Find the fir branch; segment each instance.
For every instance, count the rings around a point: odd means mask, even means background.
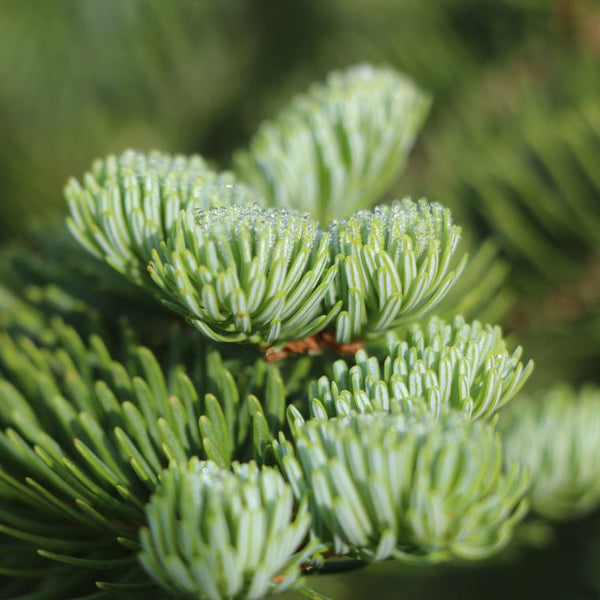
[[[263,126],[248,151],[237,154],[235,167],[244,184],[235,183],[231,174],[212,171],[201,158],[127,152],[96,162],[81,184],[73,180],[67,186],[71,231],[81,245],[130,281],[162,294],[164,304],[187,319],[202,335],[218,342],[249,342],[276,351],[282,345],[313,348],[317,338],[334,351],[410,324],[409,329],[390,334],[386,353],[357,352],[353,367],[341,360],[311,385],[307,404],[300,394],[321,363],[303,359],[286,366],[269,365],[252,349],[226,350],[228,358],[196,337],[160,336],[160,355],[127,340],[120,362],[97,334],[87,341],[58,319],[49,322],[40,306],[59,307],[64,302],[66,314],[85,311],[90,303],[60,287],[52,303],[43,268],[32,269],[42,281],[33,313],[11,293],[0,298],[17,317],[7,319],[11,331],[0,333],[0,538],[23,557],[38,552],[28,569],[17,559],[2,563],[7,574],[48,579],[67,572],[105,573],[97,597],[151,590],[192,598],[258,598],[293,587],[310,594],[299,572],[324,570],[324,556],[338,555],[365,562],[394,558],[410,563],[486,557],[504,546],[527,509],[525,468],[505,459],[499,436],[483,420],[512,398],[528,377],[533,365],[520,363],[521,348],[508,352],[499,328],[433,319],[423,327],[413,323],[445,296],[466,263],[456,257],[460,233],[447,208],[409,199],[363,211],[381,196],[403,165],[429,102],[410,81],[390,70],[360,66],[338,74],[300,98],[274,122]],[[60,590],[71,590],[70,583],[31,594],[54,599]],[[297,403],[287,408],[291,436],[284,433],[286,401]],[[43,331],[24,337],[14,330],[38,327]],[[274,455],[283,472],[264,466]]]
[[[273,366],[266,367],[262,403],[250,394],[241,395],[233,377],[215,350],[207,351],[200,359],[203,380],[192,380],[180,364],[164,372],[149,349],[132,347],[127,366],[112,359],[99,337],[93,337],[87,347],[72,329],[56,320],[53,325],[58,347],[45,347],[23,337],[13,339],[3,333],[0,345],[0,456],[0,527],[3,534],[19,538],[46,552],[70,556],[109,561],[131,551],[126,548],[137,539],[137,529],[144,521],[143,507],[157,484],[161,472],[173,459],[185,463],[190,455],[211,458],[226,468],[234,458],[264,458],[264,447],[283,426],[285,392]],[[61,525],[48,528],[46,522],[55,522]]]
[[[519,460],[528,466],[531,474],[531,486],[528,494],[534,511],[547,519],[556,520],[574,519],[590,512],[600,505],[600,465],[598,458],[600,451],[600,390],[592,385],[578,390],[563,384],[548,390],[540,390],[532,395],[525,395],[512,405],[501,412],[499,424],[503,439],[507,460]]]
[[[181,313],[206,336],[219,341],[230,342],[248,341],[259,344],[272,345],[279,342],[309,337],[326,326],[340,308],[336,303],[327,311],[323,311],[322,301],[332,282],[337,267],[331,265],[328,250],[329,238],[309,216],[285,209],[262,209],[255,205],[217,208],[182,214],[169,241],[160,245],[160,251],[154,251],[150,271],[153,280],[171,299],[167,305]]]
[[[156,152],[146,155],[129,149],[118,156],[110,156],[93,164],[91,170],[83,176],[83,183],[72,178],[64,189],[71,216],[67,221],[70,231],[83,247],[135,282],[143,284],[148,282],[146,268],[152,252],[169,233],[180,211],[191,206],[202,208],[222,205],[225,194],[227,203],[247,202],[246,196],[238,197],[232,178],[228,173],[218,174],[212,171],[200,156],[172,156]]]
[[[407,78],[389,69],[364,65],[350,68],[346,71],[332,73],[325,84],[314,85],[307,94],[300,96],[273,122],[264,123],[251,142],[249,150],[241,150],[235,157],[235,170],[240,179],[255,187],[270,205],[288,207],[308,212],[323,224],[335,217],[344,217],[356,210],[373,205],[398,176],[405,164],[407,155],[429,108],[429,99]]]
[[[142,549],[139,559],[149,574],[166,588],[185,598],[232,599],[259,599],[270,593],[283,592],[298,582],[300,564],[308,559],[316,549],[316,543],[311,543],[300,549],[310,526],[310,518],[305,501],[295,509],[292,491],[278,471],[267,467],[260,469],[255,464],[233,465],[233,472],[219,468],[213,463],[192,459],[187,466],[174,465],[162,475],[160,484],[146,509],[148,524],[140,533]]]
[[[454,270],[450,268],[461,230],[451,223],[450,213],[437,205],[405,200],[377,208],[372,212],[362,211],[345,221],[334,221],[326,234],[308,216],[285,209],[262,209],[257,206],[210,209],[181,215],[170,239],[154,252],[150,270],[152,278],[169,299],[164,302],[185,317],[206,336],[222,342],[250,341],[257,344],[274,345],[309,337],[326,328],[335,317],[336,343],[346,344],[361,336],[374,335],[418,317],[442,298],[462,270],[464,259]]]
[[[434,316],[426,325],[413,325],[405,333],[388,334],[386,351],[379,355],[370,356],[364,349],[356,353],[354,366],[338,359],[333,365],[331,377],[324,376],[311,383],[309,390],[311,416],[324,418],[356,412],[411,412],[420,408],[412,406],[414,398],[424,397],[427,409],[433,416],[438,417],[450,409],[461,411],[471,419],[485,419],[510,400],[521,389],[534,367],[531,361],[524,365],[520,360],[522,351],[520,347],[508,352],[500,327],[484,326],[476,321],[468,325],[461,316],[448,323]]]
[[[334,554],[350,554],[369,561],[383,560],[389,557],[411,562],[436,562],[456,556],[469,559],[485,557],[503,547],[510,539],[513,527],[525,514],[528,505],[523,499],[527,480],[526,471],[515,463],[504,471],[501,442],[491,426],[481,423],[471,423],[460,414],[454,413],[437,422],[427,416],[407,417],[400,415],[355,415],[323,421],[295,422],[293,429],[293,445],[282,436],[275,445],[276,456],[297,497],[309,492],[314,534],[331,545]]]
[[[372,211],[360,211],[344,221],[333,221],[330,226],[332,256],[338,267],[335,290],[328,297],[330,305],[342,298],[343,310],[336,316],[336,338],[339,343],[349,343],[352,339],[367,335],[376,335],[407,322],[415,320],[442,299],[464,267],[466,257],[451,271],[450,267],[460,236],[460,228],[452,224],[450,212],[436,204],[429,204],[424,199],[417,203],[407,199],[386,206],[378,206]]]

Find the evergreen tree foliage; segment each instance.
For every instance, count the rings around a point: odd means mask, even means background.
[[[508,460],[517,458],[527,464],[532,474],[531,487],[529,494],[533,510],[544,517],[554,520],[573,519],[594,509],[600,500],[600,478],[598,474],[598,462],[591,458],[597,455],[600,442],[598,435],[600,412],[600,394],[596,388],[589,386],[577,391],[564,384],[549,390],[540,390],[532,397],[523,396],[513,405],[506,408],[501,417],[501,430],[505,431],[504,440]]]
[[[502,450],[491,426],[470,425],[470,419],[488,416],[515,393],[531,371],[519,362],[520,350],[507,354],[499,330],[433,320],[426,329],[396,334],[378,356],[388,362],[381,380],[377,378],[378,362],[358,352],[352,372],[369,371],[362,385],[335,361],[333,391],[353,383],[351,400],[333,410],[356,416],[354,421],[330,420],[323,449],[312,436],[326,407],[298,392],[306,391],[312,364],[291,392],[277,364],[267,364],[279,352],[326,352],[327,361],[346,347],[416,319],[443,297],[465,264],[452,262],[461,232],[441,205],[405,200],[333,221],[326,230],[308,214],[270,205],[278,201],[209,168],[202,159],[128,152],[96,162],[81,184],[72,179],[66,187],[71,234],[89,252],[136,286],[129,294],[152,294],[198,329],[201,336],[176,360],[160,359],[150,350],[124,338],[116,361],[96,331],[86,341],[57,315],[25,300],[32,317],[44,323],[45,335],[27,335],[18,316],[6,323],[1,352],[2,533],[47,559],[88,569],[118,569],[119,578],[99,586],[121,586],[120,578],[144,569],[147,575],[131,586],[155,583],[178,595],[202,598],[256,598],[298,584],[299,570],[327,564],[322,554],[366,559],[445,560],[455,555],[474,558],[492,553],[508,541],[513,525],[523,517],[526,472],[513,465],[503,470]],[[385,120],[368,121],[380,101],[393,105],[409,139],[415,134],[406,92],[418,101],[418,90],[401,77],[364,66],[331,77],[318,94],[346,106],[336,87],[354,76],[383,82],[382,88],[350,87],[347,106],[365,115],[366,130],[339,134],[367,147],[388,124]],[[327,446],[348,443],[348,460],[356,461],[360,438],[368,439],[362,473],[349,474],[343,456],[331,455],[331,489],[324,497],[324,478],[313,474]],[[366,464],[385,454],[390,464],[375,465],[368,497],[349,490],[353,477],[360,489],[366,484]],[[410,146],[377,146],[383,161],[390,155],[398,168]],[[213,342],[255,344],[227,358]],[[305,109],[336,127],[337,111],[323,115],[319,103]],[[420,482],[439,460],[441,481]],[[283,470],[232,461],[272,462],[275,455]],[[366,165],[365,183],[382,168],[379,161]],[[286,404],[291,426],[292,443],[284,438]],[[8,312],[19,315],[22,301],[12,304],[9,295]],[[318,168],[333,173],[342,157]],[[338,171],[350,186],[357,173]],[[44,597],[55,597],[59,590],[48,585]],[[400,478],[386,493],[386,477]],[[456,512],[456,519],[443,523],[447,510]],[[256,383],[243,382],[249,367]],[[406,402],[399,415],[385,414]],[[373,396],[368,410],[364,405],[364,394]],[[356,438],[343,439],[356,427]],[[439,504],[438,513],[424,507]],[[300,463],[291,458],[297,447]]]
[[[147,510],[149,528],[141,533],[142,553],[139,557],[143,565],[164,585],[184,597],[195,598],[204,597],[216,600],[223,598],[262,598],[269,593],[280,592],[294,584],[300,573],[299,566],[313,551],[317,542],[302,544],[311,522],[305,502],[294,508],[292,490],[277,470],[267,467],[259,470],[254,463],[240,465],[234,462],[233,471],[220,469],[213,463],[192,459],[187,467],[174,465],[165,473]],[[302,552],[294,553],[302,545]]]
[[[515,462],[503,471],[500,440],[489,425],[469,423],[461,413],[455,413],[435,423],[429,418],[408,418],[402,415],[391,416],[374,413],[369,415],[351,415],[326,421],[318,419],[294,423],[292,429],[299,462],[294,458],[292,445],[282,437],[274,449],[298,498],[310,497],[315,537],[331,544],[335,554],[355,554],[366,561],[378,561],[393,557],[400,560],[433,562],[447,560],[453,555],[473,560],[493,553],[508,542],[514,525],[527,511],[526,502],[522,501],[527,481],[526,471]]]
[[[251,35],[253,9],[234,4],[229,15],[246,33],[223,45],[227,25],[204,37],[203,54],[225,47],[223,74],[207,72],[201,83],[215,96],[194,122],[191,99],[203,96],[189,81],[191,23],[201,11],[208,21],[224,14],[215,2],[181,11],[151,2],[145,15],[124,6],[92,25],[93,10],[83,2],[67,16],[80,22],[79,33],[142,26],[144,43],[130,48],[154,56],[154,41],[177,31],[178,44],[140,76],[145,82],[138,93],[164,108],[166,132],[142,126],[143,110],[131,122],[133,141],[165,148],[167,152],[121,150],[124,134],[91,109],[69,122],[69,151],[49,159],[48,176],[6,179],[4,187],[31,195],[59,173],[81,173],[93,153],[106,155],[66,184],[67,227],[37,231],[28,243],[0,250],[0,595],[5,598],[258,598],[290,590],[318,599],[319,575],[373,563],[402,565],[469,564],[529,544],[537,522],[574,521],[600,506],[597,460],[600,427],[597,388],[551,384],[560,375],[577,382],[594,376],[600,345],[596,282],[598,178],[594,163],[598,148],[597,59],[581,13],[550,3],[485,2],[476,9],[464,2],[377,2],[378,11],[361,0],[350,5],[296,3],[298,23],[318,22],[306,36],[286,40],[304,59],[292,70],[282,63],[278,95],[245,98],[244,82],[219,83],[240,55],[247,56],[249,79],[269,83],[264,57],[278,54]],[[243,148],[249,125],[297,85],[354,54],[389,66],[360,65],[331,72],[264,124]],[[233,134],[214,153],[229,170],[222,170],[207,156],[167,153],[174,148],[193,149],[192,135],[209,136],[218,125]],[[129,71],[114,63],[112,102],[125,102]],[[6,5],[0,11],[26,24],[45,17]],[[48,18],[47,40],[62,38],[66,20]],[[90,134],[90,154],[75,151],[80,130]],[[533,369],[536,358],[537,390],[521,392]],[[42,114],[22,124],[31,141]],[[541,41],[552,36],[561,40],[552,53]],[[227,112],[246,101],[244,117]],[[285,18],[272,6],[265,21]],[[431,108],[421,142],[416,136]],[[0,164],[16,160],[3,149]],[[4,125],[9,140],[17,137],[10,124]],[[113,135],[107,148],[96,140]],[[482,77],[485,62],[496,65]],[[56,112],[74,110],[57,103]]]

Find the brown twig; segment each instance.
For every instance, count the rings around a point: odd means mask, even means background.
[[[294,356],[305,354],[314,355],[322,354],[326,349],[340,355],[346,355],[353,354],[363,347],[363,342],[358,340],[349,344],[338,344],[332,331],[323,331],[304,339],[287,342],[281,347],[260,347],[267,361],[271,362]]]

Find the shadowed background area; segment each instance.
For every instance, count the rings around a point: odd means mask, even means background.
[[[69,176],[80,176],[95,158],[128,148],[201,155],[227,168],[233,151],[246,143],[262,119],[273,116],[292,96],[332,70],[361,62],[389,65],[408,74],[435,98],[431,114],[392,196],[424,196],[451,207],[473,250],[490,238],[488,268],[498,274],[494,284],[502,289],[502,302],[481,309],[481,317],[499,321],[538,363],[531,388],[563,379],[576,383],[600,380],[600,175],[600,5],[590,0],[336,0],[177,1],[5,0],[0,5],[0,242],[10,246],[28,240],[32,230],[62,221],[65,213],[63,188]],[[585,520],[536,533],[541,548],[506,552],[491,563],[466,567],[412,568],[386,564],[342,576],[326,576],[318,588],[339,598],[469,598],[484,594],[488,598],[594,598],[600,595],[600,519],[593,514]]]

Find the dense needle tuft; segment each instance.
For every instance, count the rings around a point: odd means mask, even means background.
[[[339,343],[349,343],[352,339],[378,334],[418,318],[443,298],[463,268],[466,257],[452,270],[451,265],[460,237],[460,228],[452,224],[450,211],[437,204],[432,204],[422,200],[416,202],[406,199],[387,206],[379,206],[371,211],[362,210],[345,220],[332,222],[329,227],[332,258],[338,267],[335,290],[329,295],[330,303],[342,299],[345,304],[336,319],[336,338]]]
[[[181,313],[207,337],[224,342],[249,342],[268,345],[309,337],[324,328],[339,310],[339,302],[328,309],[323,308],[323,298],[331,286],[336,270],[331,264],[328,248],[329,238],[308,215],[285,209],[263,209],[255,205],[216,208],[182,213],[171,238],[152,254],[151,277],[166,295],[168,305]]]
[[[157,152],[143,153],[128,150],[117,156],[111,156],[93,163],[91,170],[83,176],[81,183],[72,178],[68,183],[65,191],[71,216],[67,222],[74,237],[92,254],[107,261],[112,267],[138,283],[147,283],[146,267],[153,248],[165,239],[180,211],[190,207],[207,207],[221,204],[223,200],[222,190],[226,186],[233,188],[233,178],[229,173],[216,174],[200,156],[173,156]],[[248,201],[230,192],[227,198],[227,202]]]
[[[509,353],[499,327],[485,326],[476,321],[468,324],[460,316],[448,323],[434,316],[426,325],[413,325],[406,332],[388,335],[387,350],[383,356],[371,356],[364,350],[357,351],[353,366],[341,358],[333,364],[331,377],[324,376],[310,384],[311,414],[317,417],[342,415],[351,412],[408,412],[414,397],[424,397],[428,411],[437,418],[449,409],[461,411],[471,419],[487,418],[512,398],[522,387],[532,371],[533,365],[531,361],[525,365],[520,361],[522,351],[520,347]]]
[[[234,168],[239,178],[257,189],[270,205],[290,207],[308,212],[323,224],[335,217],[344,216],[378,201],[401,172],[418,130],[421,126],[429,107],[429,99],[406,77],[389,69],[360,65],[341,72],[332,73],[325,84],[315,84],[308,93],[297,97],[275,121],[264,123],[252,140],[249,149],[237,153]]]
[[[600,389],[590,386],[576,390],[564,384],[549,390],[540,390],[532,395],[525,395],[501,412],[500,425],[508,460],[520,460],[529,467],[531,474],[531,487],[529,494],[533,511],[551,520],[565,520],[577,518],[592,511],[600,502]]]
[[[501,441],[490,425],[470,422],[462,415],[454,413],[436,422],[428,416],[408,417],[401,415],[354,415],[328,420],[297,421],[292,424],[294,447],[282,435],[275,447],[277,457],[296,494],[301,496],[310,489],[314,533],[332,546],[333,553],[355,555],[371,562],[393,557],[409,561],[443,561],[457,556],[472,559],[488,556],[506,544],[516,523],[524,516],[527,506],[523,498],[527,481],[526,471],[515,462],[504,471]]]
[[[253,463],[233,466],[233,472],[219,468],[213,463],[191,459],[188,465],[174,465],[162,475],[160,483],[146,510],[149,525],[141,531],[142,552],[139,558],[150,574],[166,588],[185,598],[216,600],[260,599],[269,593],[281,592],[291,587],[300,575],[299,564],[310,557],[315,547],[314,543],[301,547],[311,523],[306,503],[302,502],[295,511],[292,490],[277,470],[267,467],[259,468]]]
[[[240,394],[233,374],[215,350],[201,352],[195,357],[193,373],[178,364],[164,370],[148,348],[130,346],[126,363],[115,361],[97,335],[86,345],[73,330],[57,320],[53,324],[54,344],[35,344],[25,337],[0,336],[0,533],[28,542],[30,547],[77,557],[93,555],[97,566],[127,552],[117,540],[124,539],[129,546],[137,541],[137,528],[144,523],[144,506],[159,481],[161,472],[172,461],[186,462],[191,455],[208,458],[226,468],[234,458],[262,460],[265,445],[282,426],[285,400],[283,386],[274,367],[269,367],[261,399],[249,394]],[[258,364],[253,369],[256,377],[261,369]]]

